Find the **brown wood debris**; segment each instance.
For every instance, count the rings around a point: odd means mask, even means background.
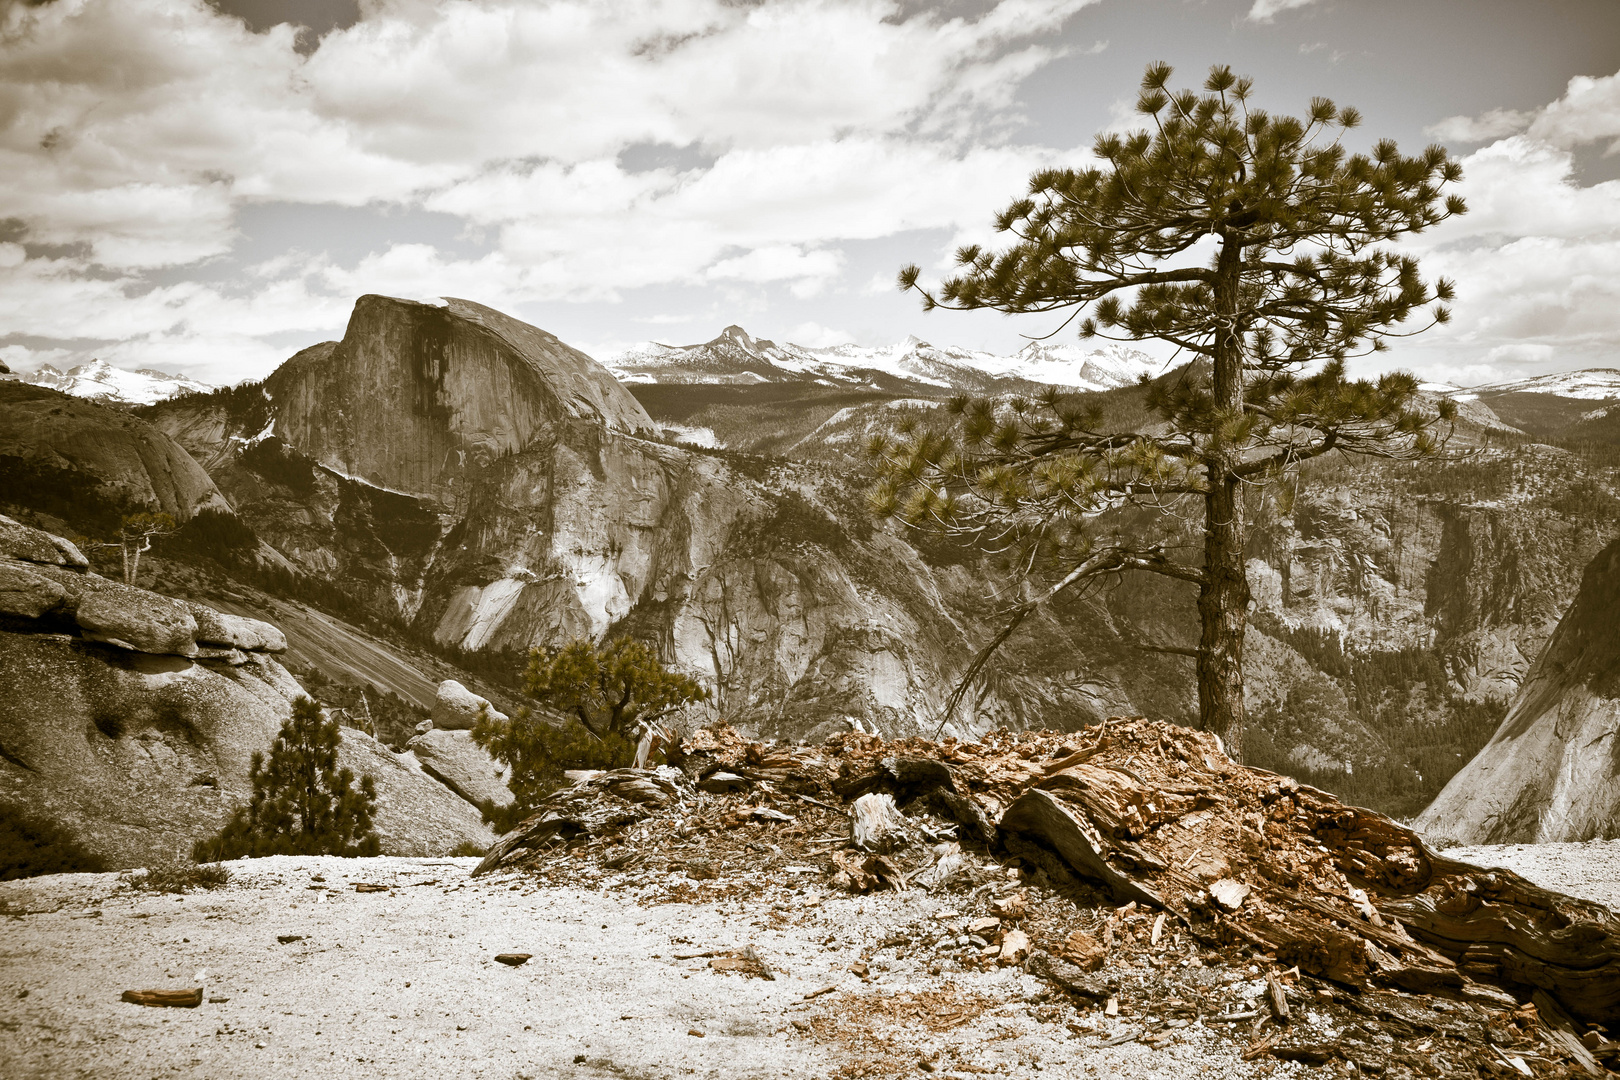
[[[131,990],[124,991],[121,996],[121,1001],[144,1006],[162,1007],[194,1008],[202,1004],[204,988],[198,987],[181,990],[165,990],[161,989]]]
[[[1543,1050],[1584,1069],[1601,1069],[1593,1046],[1615,1061],[1607,1033],[1583,1028],[1620,1023],[1620,920],[1603,906],[1539,888],[1510,871],[1476,867],[1446,858],[1398,823],[1285,777],[1235,764],[1211,735],[1142,719],[1117,719],[1077,732],[989,733],[975,743],[843,734],[817,746],[759,745],[724,727],[699,731],[673,752],[680,767],[602,772],[557,793],[494,847],[476,872],[537,867],[586,855],[621,866],[684,867],[690,880],[727,879],[727,870],[811,867],[833,886],[851,891],[968,886],[1004,877],[994,863],[1019,864],[1056,890],[1105,888],[1122,912],[1142,912],[1150,923],[1111,919],[1085,934],[1042,942],[1034,933],[1003,947],[1025,913],[1021,894],[998,897],[991,915],[1007,924],[986,951],[986,962],[1018,962],[1084,1001],[1110,996],[1097,971],[1128,933],[1130,949],[1151,952],[1184,935],[1208,949],[1245,951],[1276,968],[1351,990],[1356,1007],[1415,1032],[1435,1029],[1436,1011],[1401,1019],[1396,991],[1454,1003],[1455,1015],[1528,1017]],[[1276,1027],[1250,1049],[1303,1061],[1333,1057],[1333,1047],[1290,1043],[1285,1034],[1295,1012],[1287,981],[1268,971],[1259,1018]],[[1510,1024],[1479,1044],[1478,1055],[1518,1074],[1509,1049],[1527,1030]],[[746,837],[775,829],[784,853],[774,863],[753,853],[770,848]],[[1240,1018],[1207,1015],[1222,1025]]]

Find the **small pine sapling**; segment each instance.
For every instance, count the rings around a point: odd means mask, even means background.
[[[361,776],[357,790],[352,770],[338,767],[339,724],[308,697],[299,697],[272,746],[267,763],[263,752],[254,752],[251,765],[253,791],[248,805],[238,810],[218,836],[197,843],[193,855],[199,863],[276,855],[337,855],[347,857],[376,856],[381,844],[371,824],[376,795],[373,777]]]

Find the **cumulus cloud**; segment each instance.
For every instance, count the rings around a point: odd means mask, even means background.
[[[267,333],[290,331],[345,304],[356,288],[421,295],[458,292],[494,302],[610,299],[651,284],[783,284],[802,297],[827,287],[845,269],[838,243],[936,227],[965,237],[1036,168],[1064,157],[1051,149],[1017,146],[1017,90],[1058,52],[1039,41],[1093,0],[996,0],[969,18],[888,0],[787,0],[760,6],[717,0],[633,0],[606,6],[583,0],[368,0],[361,20],[300,51],[289,25],[255,33],[200,0],[62,0],[0,8],[0,217],[58,255],[22,272],[9,331],[69,340],[111,335],[178,350],[171,364],[200,357],[223,312],[240,319],[214,352],[214,365],[287,309],[275,294],[302,297],[305,313]],[[153,271],[226,259],[237,249],[237,209],[262,202],[423,208],[455,215],[489,241],[480,257],[454,257],[426,244],[398,244],[346,266],[294,255],[240,273],[252,290],[203,285],[150,287]],[[631,148],[685,147],[659,167],[628,169]],[[83,313],[89,297],[119,313]]]
[[[1494,381],[1556,368],[1615,363],[1620,356],[1620,180],[1581,185],[1575,170],[1574,148],[1620,134],[1620,75],[1600,79],[1576,78],[1557,102],[1499,125],[1512,133],[1462,158],[1465,175],[1462,188],[1471,211],[1412,241],[1409,246],[1422,254],[1425,271],[1455,278],[1459,292],[1453,324],[1426,335],[1399,353],[1430,375],[1491,372],[1472,381]]]
[[[1274,20],[1275,16],[1283,12],[1305,7],[1316,2],[1316,0],[1254,0],[1246,18],[1253,22],[1268,23]]]
[[[1486,142],[1523,131],[1534,117],[1535,112],[1497,108],[1475,117],[1457,115],[1449,117],[1425,128],[1425,133],[1447,142],[1471,143]]]

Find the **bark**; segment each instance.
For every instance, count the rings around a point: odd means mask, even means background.
[[[1224,420],[1243,416],[1243,369],[1242,340],[1235,323],[1240,277],[1241,244],[1225,235],[1217,261],[1213,303],[1217,313],[1230,321],[1216,336],[1212,360],[1212,392],[1216,415],[1216,431],[1209,436],[1206,465],[1209,490],[1206,499],[1204,574],[1198,601],[1201,629],[1197,673],[1201,728],[1218,736],[1233,759],[1241,761],[1244,718],[1242,655],[1250,594],[1244,566],[1245,529],[1241,480],[1234,474],[1235,452],[1220,429]]]
[[[1045,850],[1064,871],[1107,885],[1117,903],[1134,901],[1168,910],[1198,936],[1217,942],[1245,942],[1308,973],[1360,988],[1385,986],[1511,1009],[1538,990],[1583,1022],[1612,1025],[1620,1020],[1620,918],[1600,905],[1543,889],[1506,870],[1490,870],[1435,855],[1413,831],[1375,812],[1343,805],[1331,795],[1261,770],[1244,768],[1221,755],[1208,735],[1134,720],[1101,736],[1095,747],[1049,766],[1010,804],[999,824],[1004,833],[1026,840],[1020,851]]]

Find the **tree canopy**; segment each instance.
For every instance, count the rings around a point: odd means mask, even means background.
[[[968,245],[955,255],[962,271],[929,290],[915,265],[901,270],[900,286],[921,293],[925,308],[988,309],[1020,314],[1068,311],[1082,338],[1167,342],[1181,364],[1148,386],[1145,403],[1155,423],[1112,430],[1085,397],[1052,389],[1033,399],[954,399],[945,424],[922,424],[868,444],[881,472],[870,499],[874,513],[1027,555],[1023,565],[1055,572],[1051,584],[1011,610],[1008,631],[1045,599],[1100,575],[1142,569],[1197,584],[1201,634],[1196,651],[1201,722],[1239,752],[1243,719],[1241,659],[1249,592],[1243,569],[1246,489],[1278,480],[1307,460],[1334,451],[1391,457],[1423,455],[1436,448],[1435,426],[1455,416],[1447,400],[1424,408],[1415,377],[1403,372],[1352,380],[1345,362],[1449,318],[1450,281],[1424,281],[1416,259],[1387,245],[1467,210],[1462,199],[1441,189],[1461,179],[1461,167],[1438,145],[1407,157],[1389,139],[1353,154],[1339,140],[1361,117],[1324,98],[1313,99],[1304,119],[1270,114],[1252,104],[1252,83],[1217,65],[1199,90],[1169,90],[1170,66],[1149,65],[1136,103],[1147,129],[1097,137],[1092,168],[1042,170],[994,222],[1013,241],[999,252]],[[1201,521],[1202,558],[1178,558],[1164,531],[1144,530],[1132,508]]]
[[[563,783],[565,770],[627,767],[633,762],[640,731],[692,703],[707,700],[709,692],[691,678],[665,669],[651,648],[624,636],[599,646],[587,640],[576,640],[558,649],[532,649],[525,673],[525,695],[552,713],[560,714],[571,721],[559,726],[548,716],[527,707],[504,723],[482,714],[472,732],[475,741],[512,770],[507,784],[515,797],[512,805],[504,809],[483,805],[484,817],[505,832]]]

